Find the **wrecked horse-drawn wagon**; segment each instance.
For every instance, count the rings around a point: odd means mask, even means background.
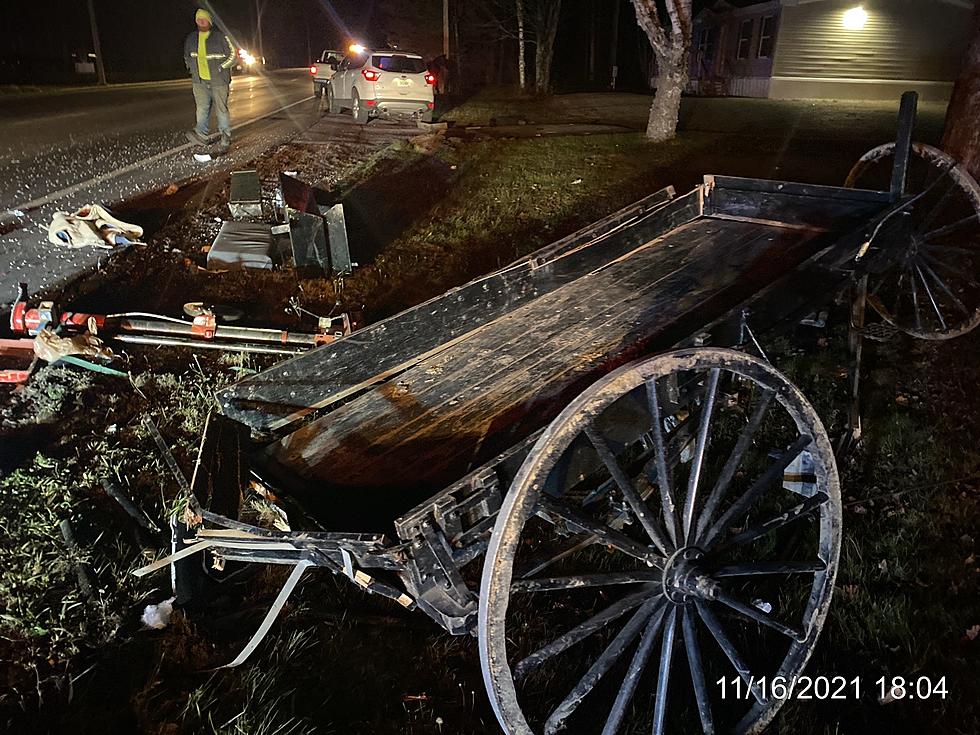
[[[255,648],[307,568],[323,566],[368,590],[424,612],[452,634],[477,634],[486,691],[505,732],[758,732],[767,726],[785,699],[771,683],[796,681],[812,652],[828,612],[841,543],[841,497],[834,450],[821,421],[802,393],[767,361],[758,337],[794,325],[848,287],[853,298],[852,345],[858,357],[866,301],[895,329],[932,340],[960,335],[980,323],[980,297],[973,241],[980,205],[980,188],[960,166],[932,147],[911,143],[916,98],[904,97],[897,141],[873,151],[854,167],[847,189],[713,175],[686,196],[663,190],[527,258],[329,345],[283,362],[218,394],[220,411],[252,433],[249,471],[287,507],[290,531],[245,523],[236,516],[236,503],[209,503],[214,475],[202,461],[175,553],[140,571],[145,573],[204,554],[209,567],[247,563],[284,564],[294,570],[238,664]]]

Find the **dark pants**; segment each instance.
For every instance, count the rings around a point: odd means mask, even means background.
[[[192,86],[196,107],[196,131],[203,137],[208,137],[210,126],[210,114],[213,107],[217,120],[217,126],[220,133],[223,137],[231,138],[231,123],[228,104],[230,89],[228,85],[221,84],[210,81],[201,80],[193,82]]]

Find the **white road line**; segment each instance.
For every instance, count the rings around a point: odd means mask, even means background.
[[[143,168],[164,158],[194,147],[194,143],[186,143],[129,165],[75,184],[26,203],[11,208],[4,214],[8,216],[20,217],[19,213],[27,212],[91,186],[105,182],[124,174]],[[298,101],[233,126],[234,131],[268,118],[290,108],[315,98],[311,95]]]

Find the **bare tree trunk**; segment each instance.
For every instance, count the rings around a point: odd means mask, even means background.
[[[594,83],[595,79],[596,45],[596,15],[595,0],[590,0],[589,7],[590,35],[588,69],[588,79],[590,86]]]
[[[551,90],[551,82],[550,78],[555,39],[556,38],[561,8],[561,0],[539,0],[536,47],[535,52],[535,83],[536,91],[540,94],[548,94]]]
[[[609,88],[615,90],[617,81],[618,71],[618,49],[619,41],[620,7],[621,4],[619,0],[614,0],[613,7],[613,14],[610,47],[610,79]]]
[[[658,68],[658,87],[652,104],[648,121],[647,136],[651,141],[659,142],[675,137],[682,93],[688,81],[692,28],[691,0],[664,0],[669,24],[663,22],[656,0],[632,0],[638,23],[646,35],[654,51]]]
[[[461,93],[463,76],[463,68],[462,47],[460,43],[459,30],[459,25],[460,5],[457,4],[452,15],[452,20],[451,24],[452,30],[454,52],[449,58],[451,68],[450,79],[452,86],[449,91],[457,94]]]
[[[980,5],[976,5],[973,19],[973,38],[964,60],[960,74],[955,84],[947,112],[942,146],[945,151],[969,170],[975,178],[980,179],[980,97]]]
[[[516,6],[518,29],[518,56],[519,88],[521,92],[525,91],[527,86],[526,77],[526,53],[525,30],[525,17],[523,0],[516,0]]]
[[[654,102],[651,106],[646,133],[647,138],[654,142],[660,142],[675,138],[682,93],[687,83],[686,56],[684,60],[670,59],[658,59],[658,68],[657,87]]]

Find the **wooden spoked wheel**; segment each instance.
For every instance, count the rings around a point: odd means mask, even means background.
[[[704,348],[667,353],[624,367],[601,380],[576,399],[544,431],[516,477],[496,521],[482,576],[479,634],[483,677],[500,724],[511,735],[538,733],[620,733],[759,732],[784,702],[785,691],[770,682],[791,682],[808,660],[825,620],[837,567],[841,534],[840,486],[830,443],[815,411],[785,377],[758,359],[733,350]]]
[[[908,169],[906,205],[886,220],[872,237],[869,255],[875,258],[876,265],[870,274],[868,299],[872,306],[887,322],[916,337],[934,340],[948,339],[965,334],[980,324],[980,188],[970,174],[945,153],[928,145],[915,143]],[[888,190],[895,155],[895,143],[872,149],[855,164],[846,181],[846,187]]]

